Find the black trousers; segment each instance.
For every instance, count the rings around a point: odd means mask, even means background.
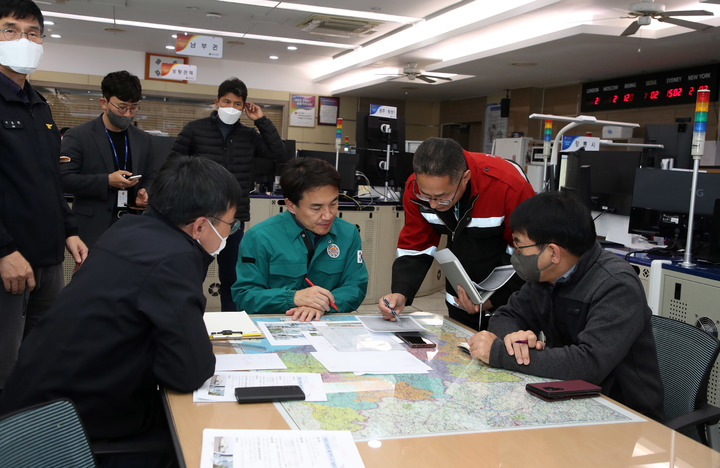
[[[244,233],[244,223],[242,223],[240,229],[236,232],[228,237],[225,248],[220,253],[217,257],[220,285],[221,311],[236,311],[237,307],[232,300],[231,289],[236,280],[236,271],[239,249],[239,245]]]

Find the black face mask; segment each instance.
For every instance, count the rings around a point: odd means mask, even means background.
[[[538,263],[539,257],[546,249],[547,245],[546,244],[539,253],[530,255],[521,255],[515,250],[511,257],[511,263],[519,277],[526,281],[533,281],[537,282],[540,281],[541,272],[552,266],[552,262],[547,266],[541,269],[539,268]]]
[[[129,117],[118,115],[109,110],[106,113],[110,124],[117,128],[118,128],[122,131],[126,130],[130,126],[134,119],[134,117]]]

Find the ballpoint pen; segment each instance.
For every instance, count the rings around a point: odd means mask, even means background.
[[[337,306],[332,302],[329,302],[330,306],[335,309],[335,310],[339,312],[339,310]],[[305,278],[306,281],[311,287],[316,286],[307,278]]]
[[[390,307],[390,305],[387,299],[388,298],[383,297],[383,300],[385,304],[390,310],[393,315],[400,326],[402,326],[402,322],[399,319],[399,317],[395,311],[394,308]]]

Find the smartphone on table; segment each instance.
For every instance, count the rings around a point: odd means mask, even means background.
[[[436,347],[436,344],[429,340],[423,337],[420,333],[414,332],[398,332],[394,334],[401,339],[405,343],[412,348],[432,348]]]

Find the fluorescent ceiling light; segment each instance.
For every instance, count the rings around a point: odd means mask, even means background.
[[[366,19],[387,22],[392,22],[404,24],[412,23],[422,20],[419,18],[408,17],[377,13],[318,6],[268,0],[218,0],[223,2],[240,4],[270,8],[283,9],[338,16]]]
[[[124,20],[118,19],[70,14],[48,11],[44,11],[43,15],[47,17],[55,17],[81,21],[120,25],[150,29],[154,29],[170,31],[182,31],[190,33],[202,34],[216,36],[233,37],[277,42],[301,44],[323,47],[346,49],[355,49],[354,45],[316,41],[270,36],[257,35],[225,31],[164,24]]]
[[[502,2],[489,2],[482,0],[477,0],[426,21],[421,21],[402,31],[374,43],[366,47],[359,48],[352,52],[324,64],[323,69],[314,75],[315,81],[321,81],[343,72],[349,68],[367,65],[396,53],[416,49],[456,35],[473,27],[479,28],[485,24],[489,25],[521,14],[540,7],[555,3],[560,0],[506,0]]]

